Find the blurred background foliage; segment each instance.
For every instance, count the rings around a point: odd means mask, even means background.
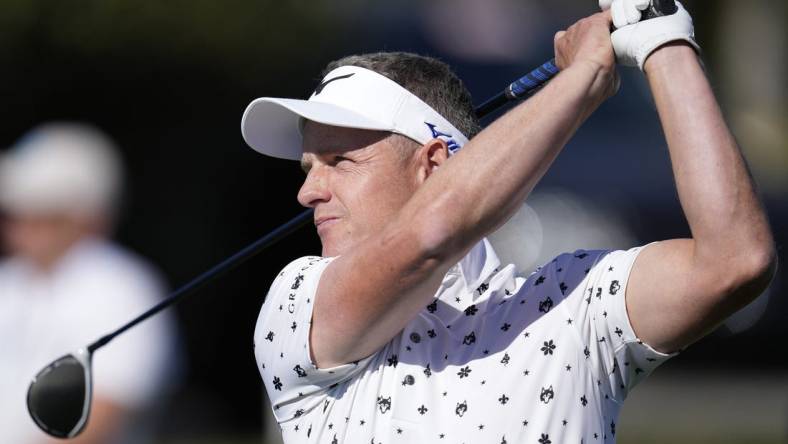
[[[174,287],[293,216],[299,209],[295,196],[302,176],[295,164],[261,157],[243,144],[239,130],[241,113],[248,102],[258,96],[306,97],[326,62],[346,54],[382,50],[407,50],[438,56],[452,64],[479,102],[552,54],[552,33],[597,10],[595,0],[450,0],[382,2],[205,0],[144,2],[128,0],[2,0],[0,11],[0,147],[10,146],[23,132],[39,122],[56,119],[92,121],[118,140],[127,162],[129,190],[117,239],[158,263]],[[785,442],[788,417],[786,275],[783,266],[769,293],[737,327],[728,325],[671,361],[636,393],[625,410],[619,442]],[[177,308],[188,354],[188,375],[167,411],[160,442],[259,442],[274,426],[263,427],[262,387],[252,353],[252,331],[268,284],[281,267],[297,256],[320,252],[316,235],[305,229],[231,275],[211,285]],[[639,72],[624,71],[622,92],[603,106],[579,132],[537,190],[554,202],[568,192],[602,212],[596,221],[613,220],[621,247],[689,234],[673,189],[669,161],[647,88]],[[788,217],[788,150],[786,100],[786,6],[783,1],[689,1],[709,74],[761,187],[783,257]],[[684,396],[671,388],[684,387],[685,381],[705,381],[711,373],[715,382]],[[731,418],[702,406],[723,398],[737,414]],[[542,255],[555,254],[546,238]],[[541,225],[548,226],[550,214],[544,213]]]

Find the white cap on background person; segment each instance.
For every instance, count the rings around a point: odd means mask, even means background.
[[[109,137],[95,127],[86,124],[57,122],[44,124],[34,128],[23,136],[5,153],[0,156],[0,209],[8,213],[29,215],[42,214],[106,215],[113,213],[117,206],[122,186],[122,165],[117,147]]]

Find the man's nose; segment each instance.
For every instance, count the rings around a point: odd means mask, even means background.
[[[313,166],[310,170],[305,179],[303,184],[298,193],[297,199],[302,206],[313,208],[319,203],[324,202],[328,202],[332,196],[327,185],[327,179],[319,166]]]

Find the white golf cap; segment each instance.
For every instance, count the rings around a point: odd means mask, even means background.
[[[55,213],[78,214],[105,214],[113,210],[117,204],[122,182],[122,169],[119,155],[113,142],[96,128],[84,124],[68,123],[49,123],[37,127],[26,134],[6,153],[0,159],[0,208],[12,214],[42,214]]]
[[[300,160],[302,152],[301,141],[301,120],[306,119],[328,125],[397,133],[423,144],[434,138],[440,138],[446,141],[452,154],[469,140],[442,116],[419,98],[392,80],[371,70],[355,66],[341,66],[327,74],[308,100],[263,97],[253,100],[245,110],[241,124],[244,140],[256,151],[274,157],[295,160]]]

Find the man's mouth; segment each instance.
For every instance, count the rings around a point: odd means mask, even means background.
[[[329,216],[321,216],[317,218],[316,217],[314,222],[318,232],[318,234],[321,234],[331,227],[333,225],[339,221],[339,217]]]

